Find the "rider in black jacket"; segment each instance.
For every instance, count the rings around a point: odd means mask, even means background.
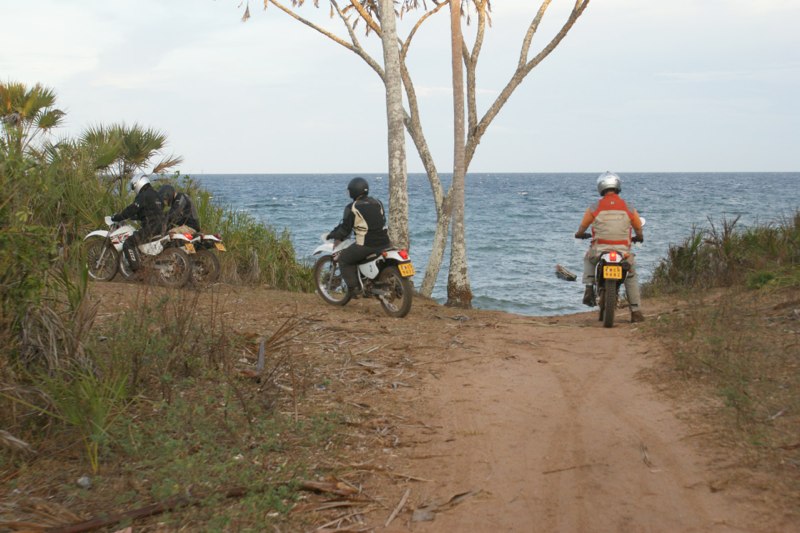
[[[153,189],[147,176],[143,174],[137,174],[130,180],[130,187],[136,194],[134,201],[119,213],[112,216],[110,220],[117,222],[129,219],[138,220],[141,224],[140,229],[134,232],[123,244],[123,250],[133,271],[138,270],[140,263],[138,245],[148,240],[153,236],[161,234],[163,230],[163,205],[159,194]]]
[[[363,290],[360,286],[357,273],[357,264],[372,253],[380,252],[390,246],[383,205],[379,200],[368,196],[369,190],[368,182],[363,177],[354,177],[347,186],[350,197],[354,201],[346,206],[341,223],[328,234],[326,238],[338,241],[344,240],[350,236],[351,232],[355,233],[356,243],[342,250],[339,256],[342,276],[351,295],[359,295]]]
[[[159,187],[159,193],[163,203],[169,210],[166,216],[166,230],[182,226],[187,226],[196,232],[200,232],[200,228],[199,217],[196,209],[189,196],[185,193],[181,192],[177,192],[173,186],[167,184]]]

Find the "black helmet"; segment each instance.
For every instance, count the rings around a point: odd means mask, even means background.
[[[369,193],[369,187],[368,183],[364,178],[360,177],[354,177],[349,183],[347,188],[350,196],[354,200],[361,196]]]
[[[169,206],[172,204],[173,199],[175,195],[175,191],[174,187],[168,184],[165,184],[159,188],[159,195],[163,203]]]

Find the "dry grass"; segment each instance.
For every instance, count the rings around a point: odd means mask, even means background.
[[[697,433],[713,441],[712,449],[725,448],[726,455],[723,459],[730,480],[749,468],[768,483],[779,486],[786,499],[776,503],[800,515],[800,354],[800,289],[793,288],[758,291],[735,289],[714,293],[696,292],[687,297],[686,305],[662,315],[645,329],[666,346],[667,357],[654,378],[659,389],[671,391],[685,405],[703,405],[702,411],[693,413],[693,419],[706,427]]]
[[[376,341],[383,332],[380,325],[364,328],[341,327],[293,308],[261,316],[248,309],[247,317],[257,316],[257,323],[244,322],[235,297],[210,290],[201,295],[143,288],[132,293],[127,284],[124,298],[110,294],[97,311],[97,329],[87,343],[87,352],[93,353],[91,342],[100,342],[106,355],[138,353],[128,364],[137,366],[135,394],[117,421],[99,455],[99,471],[92,476],[81,448],[80,434],[52,419],[46,421],[47,431],[31,420],[35,412],[20,413],[10,432],[32,446],[36,454],[0,450],[0,482],[15,491],[0,509],[0,521],[24,521],[42,525],[75,522],[118,510],[135,510],[162,503],[170,512],[136,520],[137,530],[146,531],[165,527],[189,530],[271,528],[296,531],[328,523],[357,528],[371,512],[387,516],[397,503],[377,501],[364,490],[365,480],[400,475],[382,469],[371,454],[399,445],[395,432],[398,425],[415,422],[384,410],[376,399],[420,379],[411,361]],[[92,489],[79,488],[76,480],[89,472]],[[144,338],[131,339],[132,330],[147,332]],[[332,497],[338,502],[335,506],[323,502]]]

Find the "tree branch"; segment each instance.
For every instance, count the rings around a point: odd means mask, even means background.
[[[423,22],[436,13],[444,7],[449,5],[449,0],[445,0],[439,4],[431,11],[426,11],[424,15],[419,19],[412,29],[402,47],[401,52],[401,58],[404,59],[412,39]]]
[[[543,17],[551,2],[551,0],[544,0],[531,24],[528,29],[524,38],[521,48],[520,57],[518,63],[518,69],[523,68],[527,61],[530,47],[533,38]]]
[[[351,5],[352,5],[373,31],[375,31],[377,35],[381,36],[381,28],[374,20],[358,0],[350,0]]]
[[[384,81],[384,72],[379,63],[372,58],[360,45],[355,35],[353,28],[334,0],[330,0],[348,31],[353,44],[349,43],[338,36],[330,32],[307,19],[301,16],[291,9],[283,5],[276,0],[264,0],[274,5],[279,9],[294,19],[318,32],[362,58],[378,75]]]
[[[520,84],[531,70],[549,55],[563,39],[588,6],[590,0],[576,0],[573,10],[561,29],[541,52],[528,62],[518,66],[510,80],[484,115],[475,129],[469,136],[466,156],[468,166],[470,163],[478,144],[489,125],[505,104],[512,93]],[[549,4],[550,0],[545,0],[530,27],[538,24],[537,20],[546,8],[545,4]]]

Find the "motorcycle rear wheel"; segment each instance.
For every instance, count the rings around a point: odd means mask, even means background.
[[[338,263],[333,261],[332,256],[324,256],[317,260],[314,266],[313,272],[316,291],[325,302],[332,305],[343,306],[348,303],[351,297],[343,280]]]
[[[381,304],[385,312],[390,316],[397,318],[401,318],[407,315],[411,308],[413,296],[413,286],[409,278],[403,277],[396,266],[389,266],[381,271],[378,277],[379,287],[389,295],[380,297]]]
[[[603,326],[607,328],[613,327],[615,312],[617,301],[617,282],[614,280],[605,280],[604,299],[602,306],[603,312]]]
[[[186,285],[192,274],[192,262],[187,253],[178,248],[167,248],[160,253],[154,260],[154,266],[156,278],[161,285],[172,288],[180,288]]]
[[[201,287],[207,287],[219,279],[221,269],[219,259],[214,253],[209,250],[200,250],[191,256],[192,265],[191,278],[192,284]]]
[[[87,260],[88,272],[91,279],[98,281],[109,281],[114,278],[117,272],[119,259],[117,251],[107,243],[107,239],[99,236],[94,236],[86,240],[85,248]]]

